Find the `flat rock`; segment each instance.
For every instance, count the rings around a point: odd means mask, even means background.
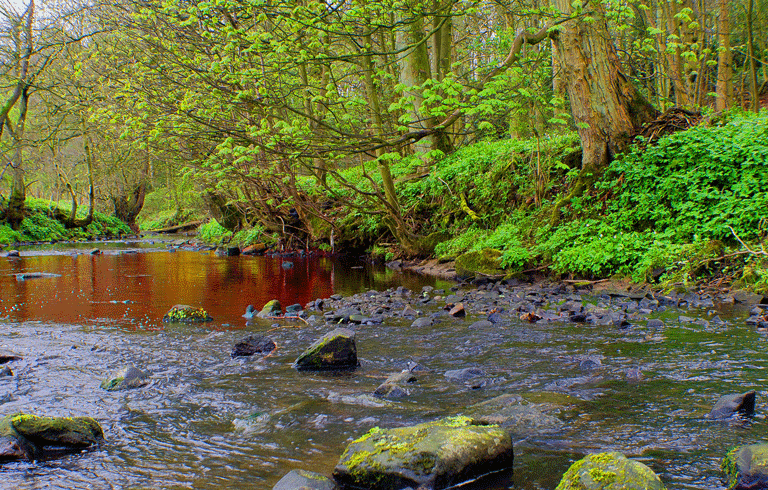
[[[336,487],[332,480],[320,474],[309,471],[301,470],[292,470],[287,474],[274,486],[272,490],[334,490]]]
[[[479,425],[473,419],[466,417],[454,417],[418,425],[391,429],[374,428],[365,435],[354,441],[347,447],[334,471],[333,477],[342,487],[363,488],[371,490],[386,490],[423,487],[437,490],[451,487],[489,473],[512,467],[513,459],[512,439],[507,431],[498,427]]]
[[[487,424],[496,424],[508,430],[516,436],[525,436],[556,432],[564,428],[564,423],[556,417],[546,414],[533,405],[523,403],[522,398],[515,395],[506,394],[469,407],[465,410],[464,414],[480,422]]]

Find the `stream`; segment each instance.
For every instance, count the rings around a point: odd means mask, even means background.
[[[285,305],[403,286],[418,295],[424,286],[449,290],[455,284],[350,260],[319,258],[223,257],[207,251],[174,250],[161,240],[20,248],[22,258],[0,258],[0,350],[24,357],[9,364],[15,376],[0,379],[0,416],[21,412],[52,416],[89,415],[100,421],[106,441],[95,449],[34,462],[5,463],[0,469],[0,488],[133,489],[145,488],[212,489],[270,489],[291,469],[306,469],[329,475],[347,444],[373,427],[410,425],[461,412],[465,407],[507,393],[566,401],[568,408],[559,414],[566,427],[562,432],[516,440],[514,470],[464,487],[472,490],[553,489],[571,463],[590,451],[617,450],[652,467],[669,489],[725,489],[719,463],[732,446],[767,440],[765,413],[768,337],[745,323],[750,306],[726,304],[697,309],[670,308],[650,314],[667,325],[652,331],[640,320],[625,328],[563,322],[528,323],[520,320],[468,329],[469,324],[488,316],[468,306],[467,319],[448,319],[429,327],[411,328],[412,319],[392,317],[380,325],[354,325],[361,367],[353,372],[329,373],[298,372],[290,366],[300,353],[329,329],[325,324],[292,320],[262,320],[247,325],[242,315],[249,303],[259,308],[273,298]],[[409,396],[388,402],[357,396],[371,393],[390,374],[404,369],[409,361],[427,367]],[[756,415],[748,420],[713,421],[704,418],[720,395],[757,390]],[[98,386],[109,373],[129,364],[151,372],[151,384],[139,389],[107,393]],[[266,358],[230,358],[233,345],[250,333],[266,334],[278,344],[277,352]],[[215,321],[196,325],[162,323],[162,315],[176,303],[204,307]],[[453,383],[443,375],[446,371],[478,366],[487,374],[482,387]],[[584,359],[598,360],[595,371],[585,372]],[[681,315],[710,321],[708,325],[679,319]],[[643,373],[640,379],[626,375],[634,369]],[[55,275],[25,279],[35,272]],[[103,252],[95,256],[87,252],[96,246]]]

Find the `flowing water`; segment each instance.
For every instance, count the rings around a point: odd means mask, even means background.
[[[664,311],[665,329],[651,333],[642,323],[626,329],[568,324],[514,323],[480,329],[466,327],[481,314],[413,330],[408,320],[392,319],[379,326],[355,326],[361,368],[344,374],[295,372],[290,363],[328,328],[299,321],[265,321],[247,325],[241,315],[249,303],[259,307],[275,297],[284,305],[402,285],[417,292],[422,286],[451,287],[431,279],[322,258],[292,260],[293,268],[282,267],[283,258],[227,257],[192,251],[167,252],[163,244],[136,243],[97,244],[105,253],[95,256],[70,248],[54,251],[22,250],[22,259],[0,259],[0,349],[24,357],[10,364],[15,376],[0,379],[0,415],[24,412],[53,416],[88,415],[97,419],[105,430],[105,442],[95,449],[41,461],[7,463],[0,468],[0,488],[118,488],[270,489],[289,470],[299,468],[330,474],[346,444],[375,426],[390,427],[417,423],[461,412],[464,407],[506,393],[567,401],[569,408],[560,414],[567,429],[552,436],[534,436],[516,441],[514,471],[475,483],[470,489],[553,489],[572,461],[593,450],[616,449],[649,465],[671,489],[724,489],[718,462],[731,446],[764,441],[768,435],[764,411],[768,343],[765,337],[744,324],[746,309],[717,310],[727,324],[707,327],[677,321],[678,314],[709,318],[713,311]],[[410,396],[391,404],[358,395],[369,394],[391,373],[403,369],[409,360],[427,367]],[[748,421],[715,422],[703,418],[720,395],[757,389],[757,415]],[[152,372],[149,387],[108,393],[98,387],[109,372],[130,364]],[[268,358],[230,358],[232,346],[249,333],[267,333],[279,346]],[[174,303],[204,307],[215,320],[203,325],[164,324],[159,319]],[[446,381],[444,371],[479,365],[487,374],[487,384],[479,390]],[[601,359],[602,367],[587,377],[578,365],[586,357]],[[626,379],[627,371],[638,366],[644,375],[642,380]],[[59,276],[27,279],[19,275],[42,272]]]

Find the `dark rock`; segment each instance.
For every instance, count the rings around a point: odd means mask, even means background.
[[[103,432],[98,422],[89,417],[41,417],[25,414],[7,415],[0,420],[0,461],[15,460],[35,460],[44,454],[45,448],[50,447],[63,448],[70,451],[79,450],[96,444],[103,439]]]
[[[93,248],[95,249],[91,249],[88,253],[91,255],[100,255],[101,253],[101,251],[97,248]]]
[[[725,471],[728,490],[745,490],[768,489],[768,444],[762,443],[755,444],[737,447],[728,452],[721,464],[721,469]]]
[[[503,322],[503,318],[500,311],[495,311],[491,313],[490,313],[487,318],[488,322],[492,323],[494,324]]]
[[[348,307],[346,308],[341,308],[331,312],[327,312],[323,315],[327,320],[333,323],[349,323],[351,317],[356,316],[362,317],[362,313],[359,308]]]
[[[288,270],[288,269],[292,269],[294,265],[294,263],[290,261],[283,261],[281,265],[282,268]]]
[[[20,257],[20,254],[18,250],[11,250],[7,252],[6,257],[12,258],[19,257]]]
[[[299,370],[341,370],[354,369],[359,366],[355,341],[355,335],[353,331],[343,328],[338,328],[326,334],[322,338],[315,342],[295,360],[294,367]]]
[[[420,487],[438,490],[454,486],[483,475],[513,467],[513,445],[509,433],[502,428],[479,425],[469,417],[454,417],[414,426],[386,429],[375,428],[349,445],[344,452],[334,471],[334,478],[342,487],[362,488],[370,490],[390,490],[408,487]]]
[[[133,366],[128,366],[113,374],[108,378],[102,381],[100,387],[108,391],[117,391],[145,386],[149,383],[149,373],[143,371]]]
[[[175,305],[164,315],[162,320],[163,322],[180,323],[201,323],[211,321],[213,320],[203,308],[197,308],[187,305]]]
[[[236,256],[240,256],[241,252],[240,248],[236,246],[231,246],[233,247],[228,247],[226,251],[226,255],[231,257]]]
[[[9,366],[3,366],[3,367],[0,371],[0,377],[9,377],[13,376],[13,373]]]
[[[395,260],[388,262],[385,264],[387,268],[392,269],[390,270],[398,271],[402,270],[402,261],[398,260]]]
[[[604,452],[589,455],[573,464],[563,476],[555,490],[664,490],[665,488],[658,476],[648,467],[640,462],[629,459],[619,452]]]
[[[60,274],[40,272],[33,272],[29,273],[19,273],[15,274],[16,281],[21,281],[33,279],[52,278],[61,277]]]
[[[285,315],[288,316],[295,316],[303,310],[302,306],[300,304],[296,303],[296,304],[289,305],[285,310]]]
[[[235,345],[231,353],[231,357],[251,356],[257,353],[267,355],[276,349],[276,343],[267,337],[260,335],[251,335],[242,340]]]
[[[282,478],[278,482],[271,490],[334,490],[336,487],[332,480],[320,474],[303,470],[292,470]]]
[[[14,354],[6,353],[0,353],[0,364],[4,364],[10,362],[20,360],[23,358]]]
[[[721,396],[717,401],[711,411],[705,418],[718,420],[728,418],[736,414],[744,416],[750,416],[754,414],[756,392],[752,390],[742,394],[733,394]]]

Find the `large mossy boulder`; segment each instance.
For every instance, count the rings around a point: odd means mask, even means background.
[[[466,252],[455,259],[455,267],[456,273],[459,278],[466,279],[474,278],[478,276],[493,277],[503,277],[505,273],[501,266],[501,258],[502,252],[495,249],[485,249],[478,251]]]
[[[658,476],[647,466],[639,462],[627,458],[619,452],[604,452],[589,455],[573,464],[564,475],[555,490],[661,490],[665,488]]]
[[[182,305],[174,305],[163,317],[163,322],[174,323],[201,323],[208,322],[213,320],[204,309],[194,307],[187,305]]]
[[[46,448],[52,447],[57,449],[76,450],[88,447],[97,443],[103,439],[103,432],[101,426],[91,417],[42,417],[26,414],[8,415],[0,420],[0,461],[19,460],[33,460],[44,454]]]
[[[721,463],[721,467],[724,471],[726,475],[727,485],[728,490],[764,489],[768,489],[768,444],[763,443],[737,447],[730,451]]]
[[[354,441],[347,447],[334,471],[333,477],[342,488],[363,488],[373,490],[397,490],[407,487],[437,489],[447,488],[483,475],[512,467],[513,459],[513,442],[507,431],[496,426],[477,425],[473,419],[466,417],[453,417],[414,426],[386,429],[374,428],[362,437]]]
[[[261,310],[256,316],[260,318],[265,318],[274,317],[282,315],[282,305],[277,299],[273,299],[266,303]]]
[[[117,391],[141,387],[147,385],[149,382],[149,373],[143,371],[133,366],[128,366],[110,375],[107,379],[103,380],[100,386],[103,389],[109,391]]]
[[[359,366],[354,331],[344,328],[337,328],[316,341],[303,353],[295,360],[294,367],[299,370],[345,370],[354,369]]]

